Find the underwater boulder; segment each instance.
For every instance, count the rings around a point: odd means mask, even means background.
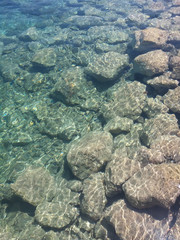
[[[170,208],[175,202],[177,198],[180,194],[180,184],[179,186],[180,178],[180,165],[175,163],[163,163],[158,165],[154,164],[149,164],[137,172],[128,180],[123,184],[123,189],[126,198],[131,205],[139,209],[147,208],[155,206],[159,206],[170,209]]]
[[[113,141],[112,136],[110,133],[101,131],[93,131],[86,134],[81,138],[74,141],[70,146],[70,148],[67,155],[67,160],[70,168],[75,176],[81,180],[87,178],[90,174],[95,173],[102,169],[102,168],[107,162],[111,160],[111,153],[113,145]]]
[[[56,63],[56,59],[57,57],[56,52],[54,48],[44,48],[42,49],[37,51],[33,57],[32,59],[32,63],[37,67],[48,69],[54,67]]]
[[[144,54],[142,54],[138,56],[134,59],[134,65],[133,63],[134,68],[134,72],[137,73],[150,77],[154,75],[163,73],[167,71],[168,69],[168,63],[169,59],[168,54],[164,52],[161,50],[155,50]]]
[[[117,52],[108,52],[101,55],[96,55],[90,63],[89,61],[89,63],[85,70],[86,74],[90,76],[90,77],[94,77],[98,82],[103,82],[114,81],[120,74],[124,70],[129,66],[129,58],[127,54],[121,54]]]
[[[162,48],[164,47],[167,41],[168,37],[168,32],[164,30],[162,30],[158,28],[154,28],[150,27],[143,30],[136,31],[135,34],[135,42],[134,49],[138,51],[143,52],[151,51],[155,49]]]
[[[164,236],[167,232],[169,228],[169,222],[168,220],[165,222],[158,219],[153,218],[150,214],[143,212],[138,211],[128,206],[124,200],[118,200],[109,207],[108,207],[104,218],[107,222],[108,223],[113,226],[118,237],[123,240],[131,240],[129,239],[138,240],[143,240],[147,239],[156,240],[164,239]]]

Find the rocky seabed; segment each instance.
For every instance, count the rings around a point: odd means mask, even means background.
[[[180,0],[165,0],[99,1],[68,0],[62,4],[55,1],[56,8],[44,1],[38,10],[38,15],[43,17],[40,22],[18,33],[0,34],[0,85],[1,103],[0,112],[1,116],[0,129],[0,240],[118,240],[180,240],[180,85]],[[26,1],[16,1],[23,14],[33,15],[35,10],[34,5],[28,8]],[[51,18],[43,19],[45,13]]]

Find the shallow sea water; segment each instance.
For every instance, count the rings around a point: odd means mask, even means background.
[[[179,73],[180,43],[179,28],[180,18],[180,2],[167,0],[126,0],[12,0],[0,0],[0,7],[0,239],[26,240],[88,240],[113,240],[180,239],[179,187],[173,191],[174,187],[180,184],[179,154],[180,150],[180,133],[179,129],[180,115]],[[128,186],[121,186],[136,173],[151,165],[157,165],[157,173],[152,177],[161,182],[161,174],[170,177],[164,180],[165,185],[158,185],[159,189],[172,188],[172,192],[163,191],[156,195],[147,193],[151,187],[146,184],[134,203],[128,191]],[[154,51],[151,57],[157,58],[157,66],[150,63],[148,59],[138,60],[138,56]],[[173,174],[169,171],[158,169],[159,165],[172,164],[179,169]],[[141,30],[154,28],[145,36]],[[148,199],[142,200],[141,195],[142,191],[146,195]],[[172,195],[175,196],[171,202],[165,203]],[[146,182],[146,177],[142,174],[142,181]],[[153,180],[147,175],[147,182]],[[148,82],[157,78],[157,82]],[[157,51],[165,52],[164,56]],[[135,38],[135,32],[140,32]],[[117,180],[119,175],[123,180]],[[108,165],[112,160],[112,166]]]

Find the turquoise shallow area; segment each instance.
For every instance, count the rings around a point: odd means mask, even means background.
[[[5,240],[141,240],[149,239],[154,240],[180,239],[180,224],[179,201],[180,171],[179,167],[180,157],[180,83],[180,2],[164,0],[24,0],[0,0],[0,239]],[[131,189],[136,189],[133,194]]]

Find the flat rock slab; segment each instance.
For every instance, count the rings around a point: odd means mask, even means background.
[[[167,232],[169,228],[168,223],[168,221],[164,223],[164,222],[157,220],[154,219],[148,214],[136,211],[133,209],[128,207],[124,201],[120,200],[110,206],[105,214],[105,217],[108,223],[109,223],[113,226],[118,237],[123,240],[131,240],[129,239],[138,240],[146,240],[144,239],[156,240],[165,239],[164,236]]]
[[[74,221],[77,217],[79,214],[79,212],[77,208],[69,204],[68,204],[61,202],[45,202],[47,201],[40,203],[37,207],[35,213],[35,218],[41,225],[55,228],[60,229],[68,225]]]
[[[134,59],[134,71],[135,73],[139,73],[143,75],[151,77],[152,76],[158,74],[163,73],[168,70],[168,64],[169,58],[167,54],[161,50],[155,50],[144,54],[142,54],[138,56]]]
[[[89,75],[93,77],[98,81],[101,82],[114,81],[118,76],[129,64],[129,58],[127,54],[122,54],[115,52],[108,52],[101,55],[98,55],[90,62],[85,70],[85,72]]]
[[[67,160],[70,167],[73,173],[76,177],[80,179],[84,179],[88,177],[90,174],[98,172],[111,158],[111,154],[113,143],[112,135],[110,133],[101,131],[92,131],[81,138],[73,142],[68,152],[67,156]]]
[[[42,167],[37,168],[29,167],[19,176],[15,182],[15,183],[11,184],[11,187],[14,192],[17,196],[19,196],[25,201],[35,206],[36,206],[45,199],[48,200],[52,199],[55,195],[56,189],[56,185],[54,179],[46,169]]]
[[[177,198],[180,194],[180,165],[171,163],[163,163],[159,165],[150,164],[145,167],[133,175],[129,180],[124,183],[123,188],[125,195],[127,199],[131,204],[133,206],[140,209],[155,206],[161,206],[166,208],[170,208],[175,202]]]

